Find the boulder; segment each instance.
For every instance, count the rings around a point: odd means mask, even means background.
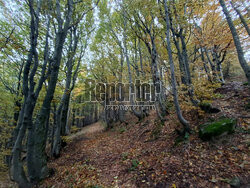
[[[215,122],[207,123],[200,126],[199,135],[200,138],[205,141],[209,140],[212,138],[216,136],[222,135],[224,133],[233,133],[236,125],[236,120],[234,119],[223,118]]]

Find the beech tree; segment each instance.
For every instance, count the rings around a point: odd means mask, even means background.
[[[191,128],[195,127],[188,117],[191,112],[198,115],[205,113],[201,106],[208,103],[215,97],[214,90],[237,76],[241,78],[242,68],[249,82],[250,74],[250,68],[244,56],[244,47],[248,47],[248,42],[243,38],[249,38],[249,28],[246,17],[249,13],[249,8],[241,1],[208,0],[204,1],[187,0],[138,0],[134,1],[128,0],[116,1],[100,0],[69,0],[65,1],[57,0],[28,0],[24,1],[10,0],[0,1],[1,16],[0,27],[0,137],[0,169],[10,169],[10,178],[17,183],[19,187],[32,187],[52,173],[47,164],[48,157],[53,158],[59,158],[65,143],[76,130],[97,121],[103,121],[107,128],[112,128],[120,123],[128,125],[127,116],[140,121],[151,113],[147,108],[152,106],[156,107],[155,117],[163,127],[171,115],[176,115],[183,128],[182,136],[191,132]],[[123,92],[124,100],[116,100],[122,98],[118,90]],[[119,84],[125,87],[116,88]],[[154,123],[158,132],[158,124]],[[93,98],[92,102],[87,98]],[[240,64],[236,61],[237,56]]]
[[[227,8],[224,0],[219,0],[221,6],[223,10],[224,15],[225,13],[226,19],[227,21],[232,34],[235,46],[237,51],[238,57],[239,62],[242,68],[245,73],[246,77],[248,80],[249,83],[250,81],[250,68],[245,59],[243,49],[241,45],[240,39],[237,32],[231,17],[229,12]]]
[[[170,38],[170,24],[168,7],[167,2],[168,1],[164,0],[164,5],[166,26],[166,32],[167,48],[169,61],[170,65],[171,77],[172,90],[173,92],[174,102],[178,118],[184,127],[184,133],[189,132],[190,132],[189,122],[183,118],[178,99],[178,95],[176,86],[176,82],[174,64],[172,54],[172,50]]]

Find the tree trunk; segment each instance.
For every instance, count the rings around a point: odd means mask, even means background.
[[[210,73],[209,67],[207,65],[208,63],[205,58],[204,53],[203,47],[200,46],[201,54],[201,59],[202,59],[205,71],[208,78],[208,81],[211,82],[212,82],[212,79]]]
[[[126,26],[127,28],[126,19],[124,15],[124,27],[125,31],[123,33],[123,37],[124,51],[127,64],[128,71],[129,85],[129,94],[130,102],[132,106],[132,110],[135,116],[140,120],[143,118],[143,113],[141,109],[140,112],[136,111],[134,107],[133,106],[135,105],[134,101],[134,97],[132,96],[136,96],[131,94],[134,93],[135,88],[133,88],[132,79],[131,69],[130,64],[131,64],[129,59],[127,47],[127,39]]]
[[[171,76],[171,81],[173,93],[174,98],[174,102],[178,118],[184,127],[184,132],[190,132],[190,129],[189,122],[183,118],[182,113],[179,105],[178,96],[176,85],[175,72],[174,68],[174,64],[172,55],[172,51],[170,37],[170,29],[169,14],[166,0],[164,0],[165,17],[166,17],[165,22],[166,20],[166,30],[167,48],[168,54],[170,66]]]
[[[179,63],[179,67],[181,76],[181,82],[185,85],[187,84],[186,77],[186,71],[183,70],[185,70],[184,66],[183,59],[180,48],[179,43],[179,42],[174,35],[174,33],[173,36],[174,43],[176,47],[177,51],[177,55]],[[173,33],[173,29],[172,28],[172,33]]]
[[[204,49],[204,53],[205,51],[206,56],[211,68],[213,77],[213,81],[216,81],[218,78],[215,66],[210,57],[207,49],[205,47]]]
[[[14,134],[15,140],[15,144],[12,151],[12,156],[10,173],[12,177],[10,178],[12,179],[16,182],[17,182],[19,187],[22,188],[31,187],[26,177],[21,159],[22,149],[22,142],[25,135],[26,127],[24,126],[23,125],[24,110],[26,101],[25,100],[19,115],[19,121]],[[17,134],[16,136],[15,134],[16,132]]]
[[[229,26],[232,34],[235,46],[237,51],[238,57],[239,62],[244,72],[249,83],[250,83],[250,68],[245,59],[244,54],[240,41],[238,34],[234,25],[231,17],[227,8],[224,0],[219,0],[221,6],[225,15]]]
[[[49,115],[49,111],[51,102],[53,98],[56,86],[62,55],[63,45],[65,41],[72,18],[73,6],[73,1],[69,0],[68,5],[67,18],[62,29],[62,23],[58,26],[59,28],[56,38],[55,51],[53,58],[53,65],[48,86],[47,92],[44,99],[42,104],[41,109],[36,119],[35,124],[35,128],[34,137],[36,138],[34,142],[34,149],[33,162],[35,167],[35,171],[34,176],[35,180],[38,181],[48,176],[47,157],[45,152],[46,142],[46,121]],[[60,16],[60,4],[61,3],[57,2],[57,11]],[[59,21],[60,22],[60,18]]]
[[[241,13],[240,11],[236,6],[232,0],[230,2],[232,6],[238,15],[240,19],[248,34],[250,37],[250,30],[248,26],[247,22],[244,17]]]
[[[121,57],[120,62],[120,70],[119,79],[119,83],[122,83],[123,69],[124,58],[122,46],[120,46],[120,55],[121,55],[120,59]],[[125,111],[122,107],[123,103],[122,105],[122,101],[119,101],[119,105],[118,114],[119,120],[120,122],[124,122],[125,121],[124,114],[125,116]],[[119,96],[121,93],[121,91],[119,91],[118,94]]]

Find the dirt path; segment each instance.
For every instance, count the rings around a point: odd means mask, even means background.
[[[95,133],[99,133],[103,131],[104,131],[105,127],[99,122],[96,122],[96,123],[89,125],[83,128],[78,132],[69,136],[69,139],[73,141],[76,140],[80,139],[85,138],[85,139],[91,135],[93,135]],[[12,187],[14,188],[18,186],[13,182],[9,180],[9,176],[8,178],[7,176],[1,179],[0,180],[0,188]]]
[[[230,188],[229,182],[235,178],[240,180],[242,187],[249,187],[250,172],[249,147],[249,134],[248,132],[250,119],[245,117],[250,113],[244,108],[250,98],[248,87],[242,86],[239,89],[237,83],[224,85],[221,90],[221,98],[214,101],[222,111],[216,114],[206,114],[201,119],[191,111],[185,113],[194,131],[190,136],[188,141],[176,143],[178,136],[176,132],[176,128],[180,128],[174,112],[169,114],[164,126],[157,132],[159,128],[159,123],[155,111],[141,121],[132,116],[127,117],[128,124],[116,124],[112,130],[104,131],[104,128],[99,122],[86,127],[76,134],[71,136],[72,142],[67,145],[63,150],[60,158],[49,161],[48,166],[55,169],[55,174],[51,177],[45,180],[39,187],[46,188],[44,187],[66,188],[70,187],[81,188],[118,188],[145,188],[155,188],[176,187],[180,188],[193,187],[209,188],[218,187]],[[197,129],[199,125],[209,121],[210,118],[217,119],[222,116],[238,118],[237,129],[234,135],[225,135],[210,142],[202,142],[199,138]]]
[[[81,129],[81,131],[77,132],[77,133],[70,136],[69,138],[70,140],[74,140],[79,138],[83,136],[88,136],[90,134],[96,133],[104,131],[105,127],[99,122],[96,122],[96,123],[89,125]]]

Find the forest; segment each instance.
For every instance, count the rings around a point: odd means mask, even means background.
[[[109,187],[120,188],[153,187],[157,188],[220,187],[250,187],[250,84],[250,3],[246,0],[21,0],[0,0],[0,187],[10,187],[29,188],[33,187],[90,188],[104,188]]]

